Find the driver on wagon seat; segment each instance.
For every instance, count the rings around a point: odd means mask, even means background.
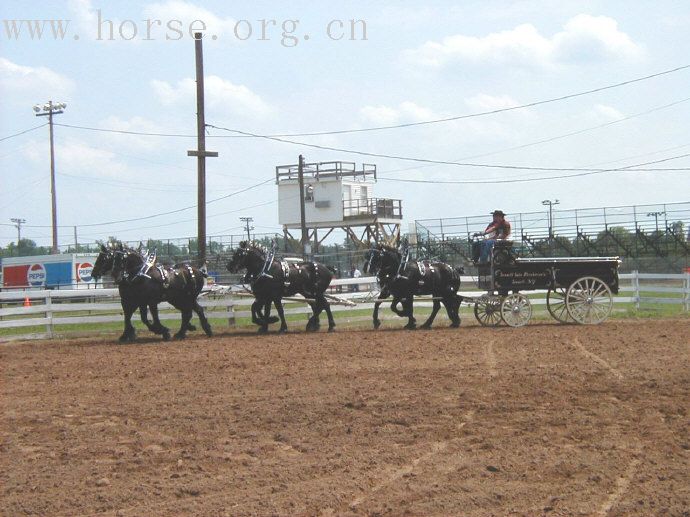
[[[480,235],[488,236],[488,238],[481,242],[481,248],[479,261],[484,263],[489,262],[489,257],[496,240],[504,240],[509,238],[511,231],[511,225],[505,218],[504,212],[500,210],[496,210],[492,213],[493,221],[487,227],[483,233],[477,234]]]

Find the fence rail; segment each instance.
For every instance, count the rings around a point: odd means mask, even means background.
[[[10,329],[32,327],[45,327],[45,332],[0,337],[6,339],[50,338],[54,336],[56,327],[73,324],[90,324],[120,322],[122,318],[117,289],[96,289],[92,290],[33,290],[0,292],[0,329]],[[622,296],[613,297],[616,304],[631,303],[637,310],[646,304],[669,304],[682,305],[683,311],[690,311],[690,273],[680,274],[648,274],[635,272],[620,275]],[[228,320],[229,325],[234,325],[237,318],[248,318],[252,315],[248,309],[253,299],[217,286],[211,286],[205,289],[200,301],[209,318]],[[357,307],[333,306],[335,312],[343,313],[364,309],[372,309],[378,290],[375,277],[363,277],[356,279],[338,279],[331,281],[330,291],[343,299],[357,301]],[[476,287],[476,277],[462,276],[462,284],[469,287],[461,290],[460,294],[464,296],[477,296],[481,291]],[[163,312],[175,309],[166,302],[159,305],[161,320],[179,320],[178,312]],[[310,308],[306,306],[286,308],[285,313],[289,315],[310,313]],[[544,291],[534,291],[533,305],[545,305]],[[415,307],[431,307],[431,302],[423,299],[415,303]],[[354,316],[349,321],[369,320],[370,316]],[[27,298],[36,304],[22,306]]]

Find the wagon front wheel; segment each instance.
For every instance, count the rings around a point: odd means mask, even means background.
[[[568,313],[566,302],[566,297],[567,289],[558,287],[556,288],[550,288],[547,294],[547,299],[546,297],[548,311],[552,317],[560,323],[569,324],[575,323]]]
[[[475,319],[483,326],[499,326],[502,320],[501,311],[501,303],[500,298],[487,298],[475,302],[474,309]]]
[[[504,299],[501,305],[501,317],[506,324],[512,327],[520,327],[526,325],[531,318],[532,312],[531,304],[528,298],[524,294],[516,293],[508,296]]]
[[[606,320],[612,311],[613,301],[611,291],[607,284],[600,279],[595,277],[582,277],[571,284],[566,293],[566,303],[568,315],[576,322],[580,324],[598,324]]]

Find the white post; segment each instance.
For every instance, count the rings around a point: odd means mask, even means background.
[[[235,327],[236,325],[236,320],[235,315],[234,304],[228,306],[228,323],[230,327]]]
[[[53,321],[52,302],[52,298],[51,291],[47,289],[46,294],[45,302],[46,309],[45,314],[48,321],[46,325],[46,329],[48,337],[52,339],[54,337],[53,328]]]
[[[686,271],[685,275],[684,284],[685,291],[684,296],[684,311],[690,311],[690,271]]]
[[[640,309],[640,292],[639,273],[636,269],[632,273],[632,280],[633,294],[635,302],[635,309],[638,310]]]

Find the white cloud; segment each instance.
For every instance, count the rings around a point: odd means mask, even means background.
[[[42,100],[47,90],[54,98],[64,101],[66,96],[72,93],[75,86],[72,80],[46,67],[32,67],[17,64],[5,58],[0,58],[0,90],[19,94],[24,98],[31,98],[30,102],[36,102]]]
[[[271,110],[268,104],[258,95],[245,86],[235,84],[230,81],[214,75],[204,77],[206,101],[207,107],[218,110],[243,115],[251,114],[256,115],[267,115]],[[176,86],[165,81],[151,80],[151,85],[160,102],[167,106],[183,103],[194,105],[196,96],[196,81],[191,78],[186,78],[177,82]]]
[[[218,36],[234,30],[236,20],[229,18],[223,18],[202,7],[196,5],[192,3],[179,0],[170,0],[163,3],[156,3],[148,5],[144,8],[143,13],[145,19],[160,20],[165,24],[167,20],[177,20],[181,21],[183,27],[188,28],[192,21],[199,20],[205,23],[207,34]]]
[[[123,178],[130,174],[128,167],[123,163],[118,161],[113,152],[92,147],[86,143],[78,140],[68,139],[55,147],[57,169],[57,173],[72,174],[88,176],[112,178]],[[23,152],[27,159],[35,164],[44,165],[49,154],[47,141],[34,142]]]
[[[519,105],[519,103],[508,95],[494,96],[486,94],[479,94],[464,100],[467,106],[478,111],[489,111],[514,107]]]
[[[126,120],[116,116],[110,116],[99,123],[99,127],[125,131],[152,133],[169,133],[170,129],[163,128],[148,119],[139,116],[135,116]],[[128,150],[134,149],[149,150],[160,149],[162,145],[166,145],[168,139],[164,139],[117,133],[104,133],[100,137],[105,141],[115,146]],[[185,133],[185,131],[180,131],[180,133]]]
[[[438,118],[438,116],[428,109],[409,101],[404,101],[397,107],[392,107],[383,105],[377,106],[366,106],[360,109],[360,116],[368,123],[379,125],[388,125],[409,122],[418,122]]]
[[[81,32],[88,34],[95,34],[98,29],[98,24],[97,15],[92,5],[91,0],[69,0],[68,5],[69,10],[72,14],[73,18]]]
[[[547,66],[582,61],[596,61],[622,59],[630,60],[640,58],[644,53],[643,48],[631,40],[627,34],[619,30],[617,22],[610,17],[581,14],[569,19],[562,30],[551,37],[543,36],[532,24],[522,24],[510,30],[492,33],[482,37],[459,35],[446,37],[440,42],[428,41],[416,49],[405,51],[404,56],[412,62],[433,67],[440,67],[454,60],[479,63],[514,64],[533,66]]]
[[[611,106],[600,104],[598,104],[593,107],[592,113],[596,119],[606,121],[604,122],[619,120],[625,118],[625,115],[615,108]]]
[[[191,22],[202,21],[208,34],[217,36],[234,30],[236,22],[233,18],[223,18],[204,8],[182,0],[170,0],[166,2],[148,4],[144,6],[141,13],[130,12],[121,19],[115,18],[105,6],[101,8],[94,8],[91,0],[69,0],[68,5],[74,21],[81,32],[79,36],[86,34],[98,41],[109,41],[112,32],[113,40],[124,41],[119,31],[123,20],[131,20],[122,29],[128,37],[132,34],[131,22],[135,22],[137,29],[136,37],[126,40],[135,43],[147,39],[158,40],[186,38],[191,38],[190,29]],[[201,28],[200,23],[194,23],[195,32]],[[238,41],[236,37],[228,41]],[[182,31],[181,37],[178,31]]]

